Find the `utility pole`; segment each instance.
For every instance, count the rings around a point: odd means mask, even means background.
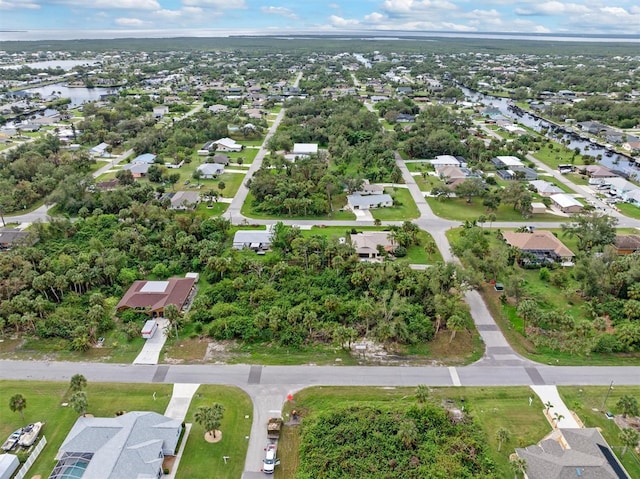
[[[607,400],[613,387],[613,380],[612,380],[608,389],[604,400],[603,403],[602,409],[605,410]]]

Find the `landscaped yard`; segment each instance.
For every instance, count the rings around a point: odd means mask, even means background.
[[[501,388],[463,388],[429,388],[428,399],[438,406],[445,400],[452,400],[455,406],[471,413],[485,436],[489,455],[497,467],[495,477],[503,478],[512,477],[508,459],[514,448],[537,443],[550,431],[550,427],[543,414],[543,405],[531,390],[525,387]],[[370,406],[381,405],[394,407],[400,411],[416,404],[415,388],[383,388],[369,387],[357,388],[335,387],[315,387],[299,391],[295,397],[295,404],[286,404],[284,412],[286,418],[293,408],[304,417],[333,410],[336,406]],[[289,479],[295,477],[296,466],[300,460],[297,444],[299,443],[299,426],[285,426],[282,443],[278,450],[282,465],[276,469],[275,479]],[[497,452],[498,446],[496,432],[502,426],[511,432],[511,439],[504,443],[501,452]],[[529,397],[533,397],[533,403],[529,407]]]
[[[298,219],[321,220],[339,220],[352,221],[356,219],[355,215],[350,211],[345,211],[341,210],[345,203],[346,203],[344,195],[336,195],[333,199],[334,211],[328,215],[324,216],[285,216],[268,214],[256,210],[253,206],[253,195],[249,193],[242,207],[241,211],[243,215],[249,218],[262,219]]]
[[[178,471],[177,478],[202,479],[208,479],[214,477],[218,479],[237,479],[242,476],[248,447],[248,438],[251,429],[253,414],[252,403],[248,395],[239,389],[234,387],[210,385],[201,385],[193,399],[185,420],[193,424]],[[194,422],[194,412],[201,406],[210,406],[216,403],[222,404],[225,408],[221,425],[222,439],[216,443],[205,442],[204,436],[205,432],[202,426]],[[225,464],[224,457],[228,457]]]
[[[467,203],[465,198],[450,198],[441,200],[433,197],[427,197],[427,202],[435,214],[443,218],[461,221],[470,220],[476,220],[482,215],[487,216],[491,213],[488,213],[480,198],[473,198],[471,203]],[[568,218],[545,213],[532,215],[527,219],[522,216],[518,211],[514,210],[512,206],[507,204],[500,204],[499,208],[493,213],[497,216],[495,221],[517,221],[523,224],[533,221],[549,221],[566,222]]]
[[[28,478],[38,474],[47,478],[55,466],[54,456],[79,415],[71,408],[60,405],[68,400],[68,383],[32,381],[0,381],[0,405],[2,409],[0,425],[0,437],[5,438],[13,431],[31,422],[42,421],[46,423],[42,432],[47,438],[47,444],[29,472]],[[88,400],[88,412],[97,417],[114,417],[115,413],[120,410],[133,411],[153,411],[163,414],[172,394],[172,386],[165,384],[110,384],[89,382],[86,389]],[[24,411],[25,419],[23,420],[18,413],[12,413],[8,407],[10,397],[16,394],[21,394],[25,397],[27,406]]]
[[[617,203],[616,206],[621,213],[626,216],[636,219],[640,219],[640,207],[633,205],[629,203]]]
[[[568,407],[576,412],[586,427],[599,427],[602,434],[623,464],[632,479],[640,477],[640,456],[631,448],[621,457],[623,445],[619,438],[620,429],[613,420],[608,419],[604,413],[609,410],[615,414],[622,414],[616,404],[623,395],[629,395],[636,398],[640,398],[640,387],[622,386],[615,385],[610,391],[608,386],[596,387],[585,387],[567,386],[558,388],[561,396]]]
[[[408,188],[385,188],[385,192],[392,196],[394,203],[393,207],[380,208],[370,209],[371,213],[374,218],[383,221],[398,221],[415,219],[419,217],[419,212]]]

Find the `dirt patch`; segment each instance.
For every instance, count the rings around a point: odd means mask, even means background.
[[[224,364],[230,359],[238,357],[238,353],[233,353],[232,350],[237,347],[237,343],[233,341],[213,341],[208,343],[204,357],[204,362],[212,362],[216,364]]]
[[[215,435],[210,432],[206,432],[204,436],[205,440],[209,443],[216,443],[221,441],[222,439],[222,432],[219,430],[215,430]]]
[[[172,472],[175,463],[176,457],[177,456],[164,456],[163,464],[162,467],[164,471],[165,469]]]

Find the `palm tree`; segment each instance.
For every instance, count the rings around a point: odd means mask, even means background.
[[[454,315],[450,316],[446,323],[447,327],[451,332],[450,340],[449,341],[449,345],[453,340],[457,332],[466,329],[466,322],[464,318],[458,315]]]
[[[550,400],[549,402],[548,400],[544,405],[545,407],[545,413],[548,414],[550,409],[550,408],[554,407]]]
[[[206,433],[212,433],[213,437],[215,437],[215,432],[214,417],[212,408],[208,406],[201,406],[194,412],[194,421],[199,424],[204,428]]]
[[[9,405],[11,412],[19,412],[24,421],[24,415],[23,411],[27,406],[26,399],[23,395],[18,393],[14,395],[10,398]]]
[[[620,431],[619,436],[620,441],[623,443],[624,447],[621,455],[624,456],[627,451],[628,447],[636,448],[640,440],[640,433],[634,429],[630,428],[625,428]]]
[[[401,423],[397,432],[397,436],[402,442],[406,448],[412,448],[416,443],[418,439],[418,430],[414,421],[406,420]]]
[[[620,398],[616,404],[616,406],[622,410],[622,414],[625,419],[627,415],[636,416],[638,415],[638,403],[636,398],[630,395],[625,395]]]
[[[175,330],[175,336],[178,340],[178,321],[180,313],[177,306],[174,304],[170,304],[165,307],[164,312],[164,317],[169,320],[169,329]]]
[[[553,419],[555,423],[556,427],[557,427],[560,421],[560,420],[564,419],[564,416],[561,414],[557,412],[553,414],[555,415],[554,416]]]
[[[429,390],[427,386],[423,384],[421,384],[416,387],[416,394],[415,392],[417,402],[421,404],[425,403],[428,399],[429,395]]]
[[[496,438],[498,441],[498,453],[499,451],[500,453],[503,442],[508,442],[510,439],[511,434],[510,431],[503,427],[500,427],[496,432]]]
[[[69,400],[69,403],[76,412],[84,417],[86,413],[88,406],[88,401],[87,397],[86,392],[82,391],[77,391],[79,392],[74,393]]]
[[[516,456],[510,461],[511,468],[515,475],[515,479],[517,479],[520,474],[524,475],[526,471],[527,467],[526,461],[522,457]]]
[[[80,391],[86,387],[87,385],[87,381],[85,377],[81,374],[74,374],[70,380],[70,384],[69,388],[71,392],[76,392]]]

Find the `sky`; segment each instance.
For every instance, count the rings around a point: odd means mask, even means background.
[[[640,2],[636,0],[586,0],[571,2],[552,0],[226,0],[0,0],[0,21],[1,39],[72,38],[104,38],[128,36],[173,36],[177,34],[199,36],[223,36],[229,34],[265,33],[271,34],[292,33],[335,33],[373,31],[387,32],[392,31],[501,32],[570,34],[621,34],[640,35]],[[8,30],[27,30],[25,34],[7,34]]]

